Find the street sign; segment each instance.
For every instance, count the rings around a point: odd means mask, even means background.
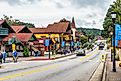
[[[45,46],[49,46],[50,42],[49,44],[50,40],[48,39],[46,39],[45,42]]]

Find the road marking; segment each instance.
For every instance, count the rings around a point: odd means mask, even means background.
[[[62,64],[60,65],[61,64],[58,64],[50,66],[43,68],[45,67],[37,69],[23,72],[10,75],[3,77],[0,78],[0,81],[3,80],[5,80],[17,77],[31,74],[35,73],[40,72],[46,71],[51,69],[55,69],[60,66],[62,66]]]
[[[89,57],[98,52],[99,52],[97,48],[96,50],[92,52],[92,53],[87,55],[80,59],[81,61],[84,60],[84,59]]]

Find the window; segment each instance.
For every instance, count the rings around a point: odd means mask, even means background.
[[[0,28],[0,35],[8,35],[8,28]]]

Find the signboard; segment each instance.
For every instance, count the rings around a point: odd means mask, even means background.
[[[118,47],[119,45],[119,43],[118,43],[121,39],[121,25],[117,24],[115,24],[115,46]],[[114,43],[114,38],[112,38],[112,46],[114,46],[113,41]]]
[[[49,44],[50,40],[48,39],[46,39],[45,42],[45,46],[49,46],[50,42]]]
[[[121,40],[121,25],[117,24],[115,26],[115,39],[117,40]]]
[[[38,40],[40,41],[38,42],[43,44],[44,42],[44,40],[40,39],[42,40]]]

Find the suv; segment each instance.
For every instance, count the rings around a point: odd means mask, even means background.
[[[80,49],[76,52],[76,56],[85,56],[86,54],[84,49]]]

